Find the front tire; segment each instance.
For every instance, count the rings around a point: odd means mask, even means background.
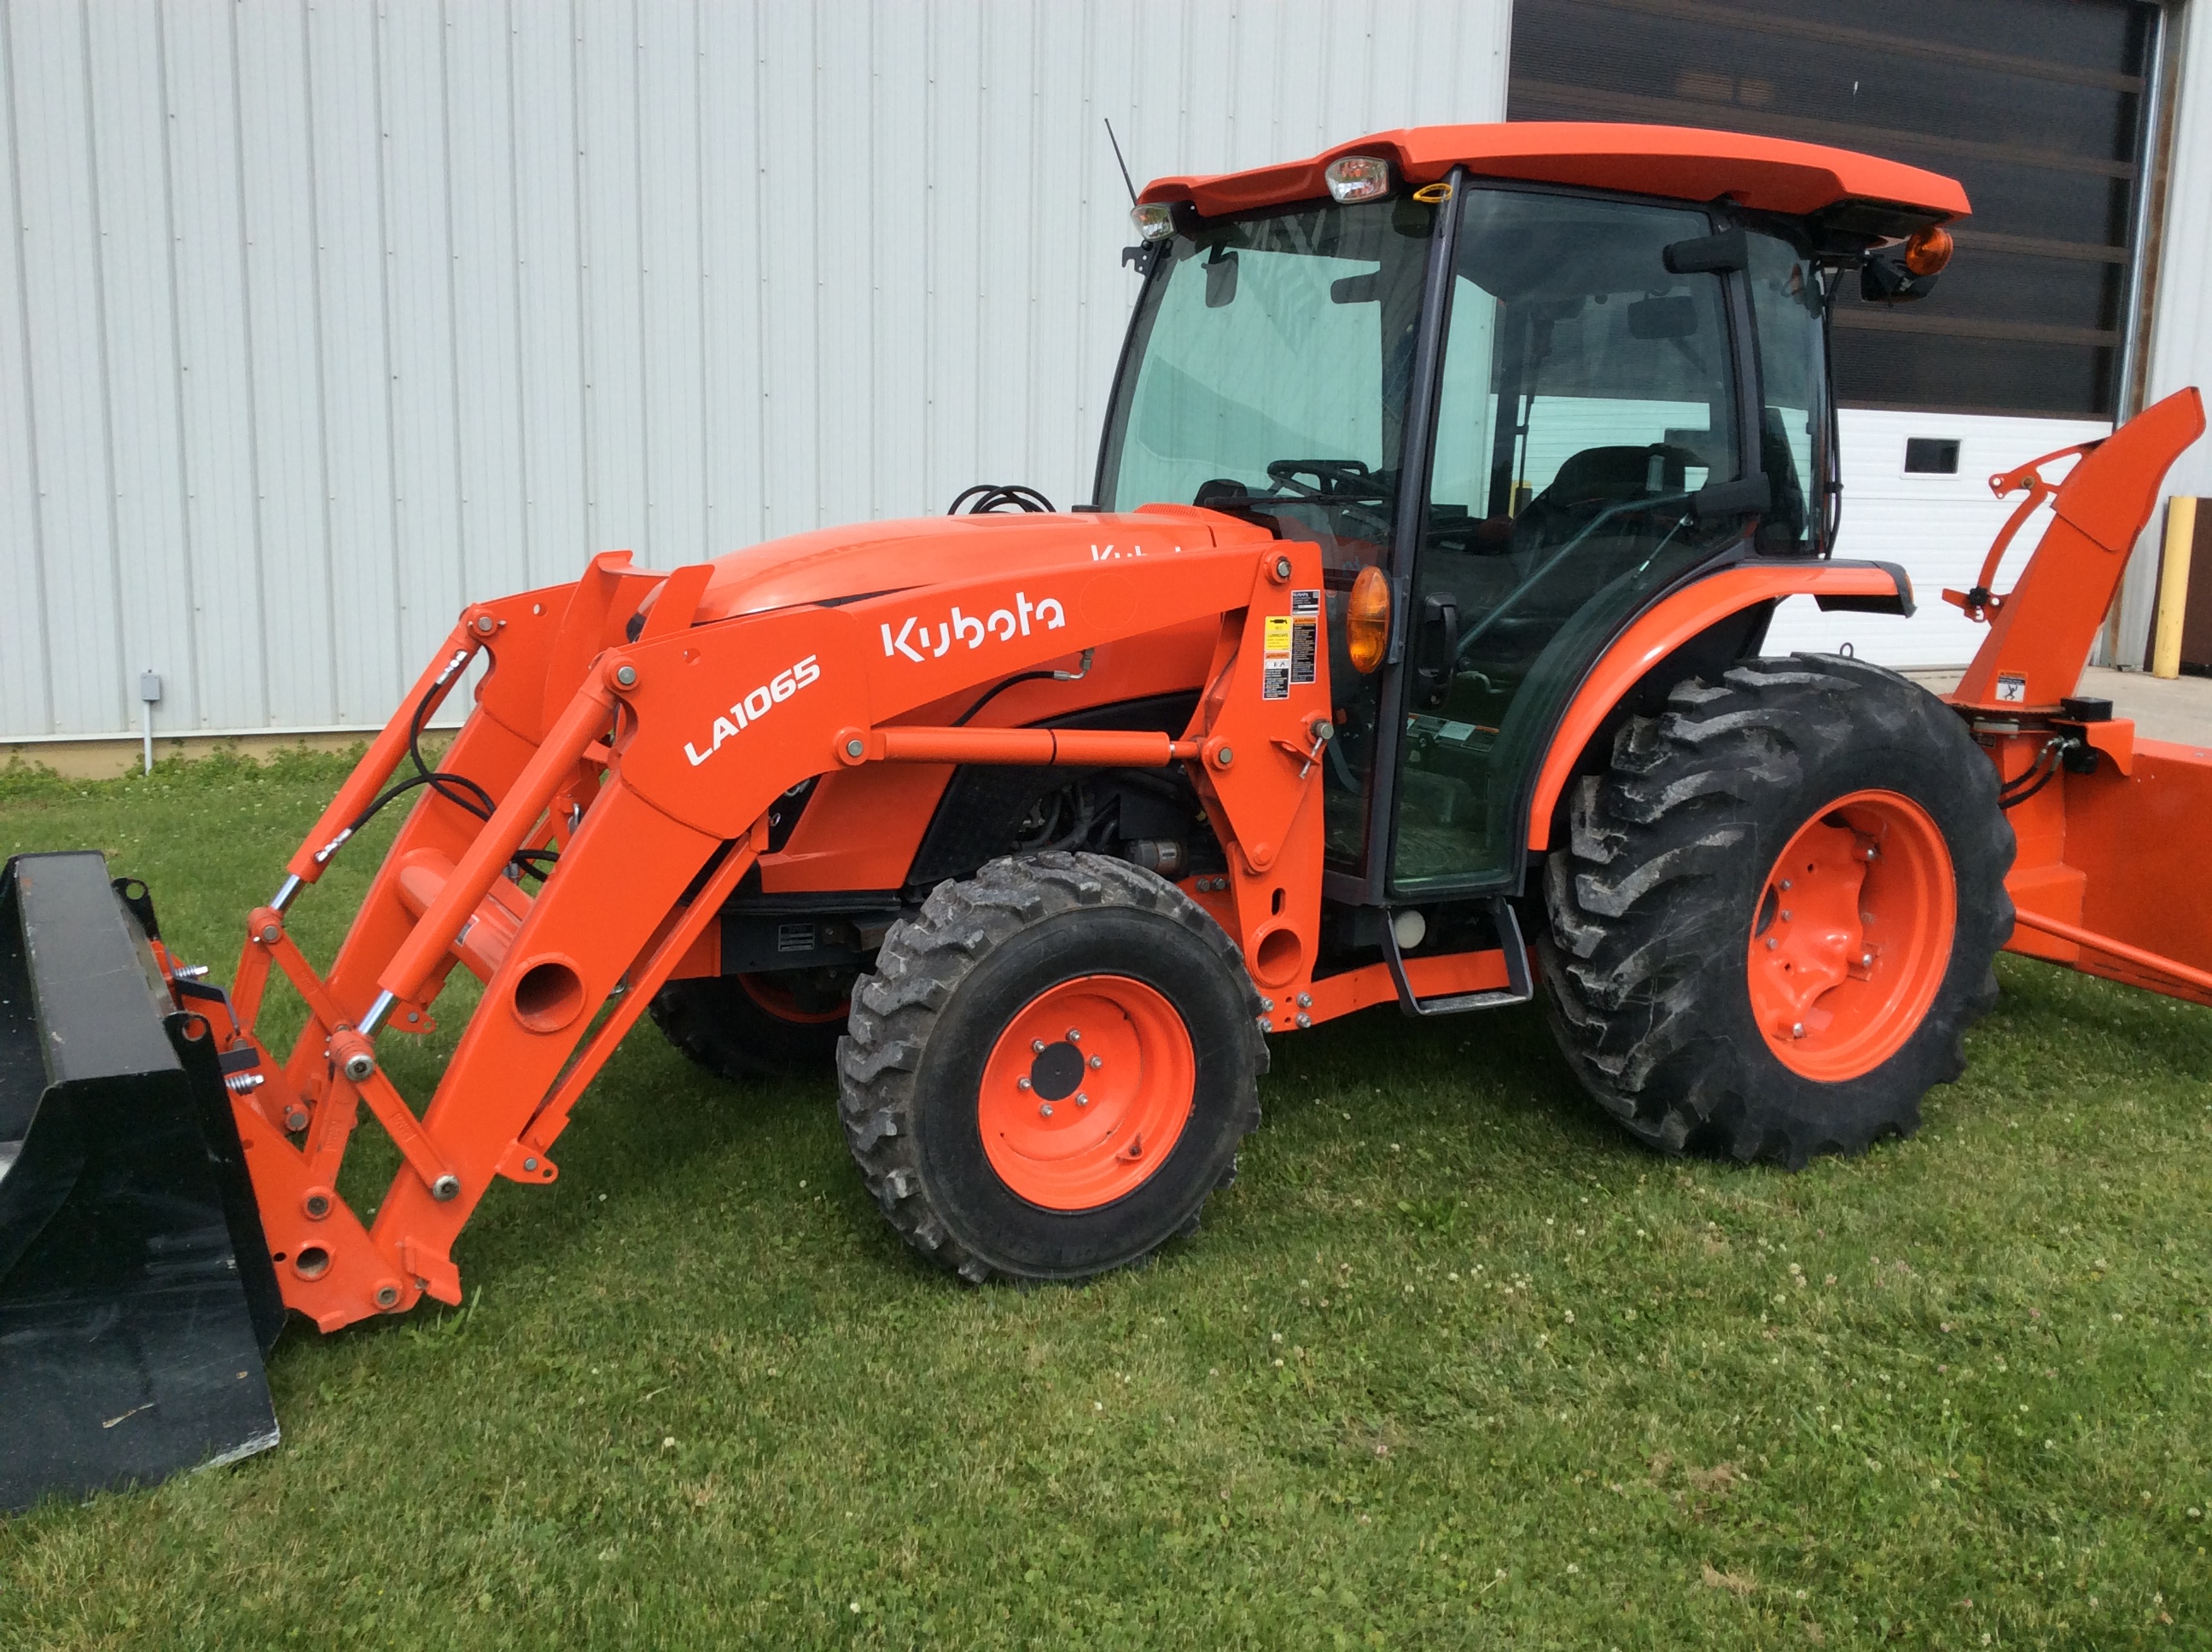
[[[1924,1091],[1963,1071],[1963,1035],[1996,1000],[1992,957],[2011,932],[2014,912],[2003,884],[2015,849],[1991,764],[1948,705],[1894,673],[1844,657],[1802,655],[1739,665],[1716,684],[1693,680],[1676,686],[1661,718],[1633,718],[1616,737],[1609,773],[1578,782],[1568,841],[1545,869],[1550,933],[1540,939],[1556,1038],[1585,1088],[1634,1136],[1664,1152],[1708,1150],[1800,1168],[1817,1153],[1863,1151],[1879,1136],[1917,1130]]]
[[[1048,853],[990,862],[971,879],[939,884],[916,920],[895,926],[859,991],[839,1058],[842,1115],[855,1163],[886,1216],[908,1243],[966,1279],[1074,1280],[1140,1260],[1172,1237],[1194,1231],[1205,1200],[1234,1177],[1238,1145],[1259,1118],[1256,1079],[1268,1064],[1257,998],[1232,941],[1194,902],[1164,879],[1121,861],[1088,853]]]
[[[822,1074],[830,1069],[848,1011],[854,970],[817,969],[682,979],[662,987],[647,1010],[667,1041],[696,1064],[725,1079],[747,1081]]]

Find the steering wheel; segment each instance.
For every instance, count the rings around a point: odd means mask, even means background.
[[[1380,500],[1387,498],[1387,487],[1364,462],[1346,459],[1283,459],[1268,462],[1266,471],[1273,483],[1299,497],[1317,501],[1335,502],[1353,499]],[[1321,485],[1316,488],[1297,479],[1300,472],[1314,476]]]

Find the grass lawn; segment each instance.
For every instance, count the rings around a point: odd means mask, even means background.
[[[908,1254],[860,1189],[833,1113],[831,1079],[741,1090],[697,1073],[643,1025],[578,1110],[550,1189],[498,1184],[458,1248],[469,1304],[323,1338],[296,1321],[270,1363],[284,1443],[240,1466],[0,1523],[0,1646],[1048,1644],[1628,1648],[1876,1644],[2100,1647],[2212,1644],[2211,1012],[2008,958],[2002,1005],[1972,1040],[1970,1077],[1931,1096],[1922,1135],[1798,1175],[1651,1157],[1615,1132],[1572,1085],[1534,1010],[1412,1024],[1386,1008],[1279,1041],[1241,1181],[1157,1264],[1078,1289],[966,1289]],[[0,774],[0,852],[94,845],[153,885],[172,944],[228,972],[241,926],[343,769],[303,756],[262,768],[211,761],[100,785]],[[297,907],[295,933],[326,959],[369,867],[364,848]],[[427,1099],[451,1031],[423,1044],[387,1038],[403,1089]]]

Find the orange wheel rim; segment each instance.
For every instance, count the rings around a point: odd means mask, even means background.
[[[850,1006],[841,1005],[827,1009],[808,1009],[787,987],[766,976],[742,974],[734,977],[747,997],[760,1009],[777,1019],[798,1024],[823,1024],[847,1020]]]
[[[1182,1017],[1164,995],[1141,981],[1119,975],[1097,975],[1062,982],[1037,995],[1012,1017],[999,1036],[986,1064],[978,1096],[979,1125],[988,1159],[1006,1187],[1036,1206],[1071,1212],[1094,1209],[1126,1195],[1146,1181],[1177,1142],[1192,1111],[1195,1075],[1194,1049]]]
[[[1838,799],[1796,832],[1768,874],[1753,914],[1747,981],[1753,1011],[1770,1048],[1784,1066],[1808,1078],[1833,1083],[1861,1077],[1893,1056],[1921,1025],[1948,968],[1956,917],[1955,879],[1948,847],[1932,817],[1915,801],[1894,791],[1865,790]]]

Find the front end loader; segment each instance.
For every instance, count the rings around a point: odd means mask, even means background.
[[[1909,301],[1936,279],[1966,197],[1948,179],[1837,149],[1680,128],[1528,124],[1387,132],[1283,167],[1153,183],[1134,211],[1143,286],[1115,386],[1092,506],[1056,514],[1025,489],[989,489],[982,513],[811,532],[659,574],[606,552],[574,582],[469,606],[256,911],[227,988],[177,966],[136,885],[109,885],[95,855],[18,857],[1,892],[0,1247],[0,1504],[144,1479],[274,1442],[259,1361],[286,1309],[325,1331],[462,1296],[455,1242],[495,1182],[551,1183],[563,1127],[615,1048],[646,1012],[686,1054],[731,1076],[833,1069],[853,1157],[886,1217],[915,1248],[965,1279],[1080,1280],[1192,1232],[1257,1118],[1268,1040],[1381,1003],[1427,1018],[1546,997],[1565,1060],[1598,1102],[1650,1146],[1796,1164],[1915,1128],[1925,1090],[1955,1076],[2002,945],[2212,1002],[2212,919],[2179,872],[2212,767],[2070,696],[2166,468],[2203,427],[2194,391],[2150,409],[2050,484],[2035,465],[1995,479],[2056,516],[2008,595],[1992,595],[2011,529],[1966,604],[1994,629],[1950,703],[1853,658],[1761,653],[1776,603],[1909,615],[1914,593],[1896,566],[1834,557],[1838,484],[1825,333],[1836,303]],[[410,805],[335,958],[318,964],[292,940],[289,914],[381,810]],[[390,1041],[428,1031],[456,969],[483,985],[434,1093],[417,1103],[387,1073]],[[397,1175],[366,1212],[340,1195],[339,1169],[365,1111],[398,1151]],[[432,766],[422,732],[483,655],[468,719]],[[280,1048],[262,1014],[279,983],[305,1004],[305,1030]]]

